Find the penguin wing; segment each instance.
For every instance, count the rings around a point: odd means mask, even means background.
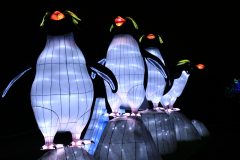
[[[22,72],[12,79],[8,85],[5,89],[2,95],[2,98],[4,98],[9,90],[13,84],[27,72],[33,68],[30,67],[28,68]]]
[[[97,63],[98,64],[94,64],[96,65],[90,67],[90,69],[102,78],[108,83],[111,88],[113,93],[116,93],[118,88],[117,81],[116,77],[114,75],[111,70],[106,67],[102,65]]]
[[[156,67],[157,70],[162,74],[165,79],[167,79],[169,77],[167,71],[167,70],[163,62],[157,57],[153,55],[146,51],[144,51],[144,56],[147,61],[155,67]]]
[[[106,58],[101,59],[103,60],[98,61],[98,63],[104,66],[105,66],[106,60]],[[91,73],[91,78],[94,79],[95,79],[96,75],[96,73],[92,72]]]

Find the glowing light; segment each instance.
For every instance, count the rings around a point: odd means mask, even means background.
[[[45,139],[45,144],[53,144],[54,137],[57,131],[69,131],[72,133],[73,141],[77,142],[80,138],[81,133],[83,130],[89,119],[94,93],[92,81],[87,70],[85,59],[83,54],[76,44],[74,38],[73,33],[62,35],[48,36],[46,45],[39,57],[36,66],[36,73],[31,90],[31,103],[39,129],[40,129]],[[65,47],[59,47],[62,45],[54,45],[56,44],[65,44]],[[49,61],[47,57],[51,57]],[[70,48],[72,49],[65,49]],[[59,58],[52,58],[57,57]]]
[[[186,71],[182,71],[182,73],[180,77],[174,80],[172,87],[161,99],[161,101],[160,101],[164,108],[166,108],[170,107],[171,110],[176,100],[182,93],[184,89],[190,75]]]
[[[84,137],[84,139],[91,139],[91,141],[88,141],[84,140],[85,145],[86,144],[88,143],[88,145],[86,145],[85,146],[86,151],[92,155],[93,155],[99,142],[101,136],[103,131],[109,120],[108,116],[105,102],[105,98],[96,98],[95,104],[90,123],[89,124],[88,128]],[[95,125],[100,127],[94,127]],[[106,114],[107,116],[105,116]],[[95,143],[92,143],[93,142]]]
[[[107,99],[110,106],[112,110],[115,114],[119,112],[120,106],[130,107],[133,112],[137,112],[143,101],[145,97],[144,80],[144,76],[145,68],[143,58],[139,47],[137,42],[134,37],[128,34],[123,34],[119,35],[115,35],[110,44],[107,53],[105,66],[111,70],[114,74],[117,80],[118,84],[118,91],[115,93],[112,92],[106,82],[105,83],[107,95]]]
[[[154,34],[148,34],[147,37],[149,40],[155,39],[156,38]]]
[[[141,118],[143,122],[151,134],[156,145],[161,155],[173,153],[177,148],[177,141],[173,122],[170,118],[169,114],[168,114],[164,112],[160,112],[152,110],[146,110],[141,112]]]
[[[11,81],[8,85],[4,91],[2,95],[2,97],[3,99],[13,84],[20,78],[28,71],[31,70],[31,67],[25,70],[21,73],[18,75],[12,80]]]
[[[62,147],[57,149],[48,151],[39,158],[39,160],[64,160],[68,159],[73,160],[90,160],[94,159],[87,151],[82,148],[74,147]]]
[[[105,129],[99,142],[96,150],[94,154],[94,158],[100,160],[137,160],[162,160],[161,156],[158,151],[151,135],[143,123],[142,120],[137,117],[119,117],[113,119],[109,121]],[[117,127],[121,129],[116,130],[112,130],[112,127]]]
[[[200,70],[201,70],[205,68],[205,65],[203,64],[197,64],[196,67]]]
[[[65,15],[59,11],[55,11],[55,13],[54,11],[50,17],[50,19],[57,21],[61,20],[66,17],[65,16]]]
[[[186,116],[179,112],[172,112],[168,115],[170,115],[170,119],[174,122],[174,126],[177,140],[180,141],[189,141],[200,140],[201,138],[197,130],[192,123]]]
[[[121,26],[127,21],[120,16],[118,16],[115,20],[115,22],[116,26],[120,27]]]

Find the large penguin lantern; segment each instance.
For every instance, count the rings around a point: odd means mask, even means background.
[[[147,77],[146,92],[146,96],[147,100],[152,102],[154,108],[157,108],[164,93],[170,86],[165,87],[167,86],[165,85],[169,85],[173,84],[168,80],[167,82],[165,78],[170,79],[169,75],[167,74],[162,74],[162,72],[159,72],[158,68],[157,68],[153,65],[149,61],[145,60],[147,65]],[[157,57],[162,64],[161,65],[166,68],[166,65],[162,54],[160,49],[162,48],[163,42],[161,36],[155,33],[148,33],[150,34],[142,35],[139,40],[140,44],[140,45],[144,52],[147,52],[152,55]]]
[[[132,115],[136,115],[140,106],[143,102],[145,97],[145,89],[144,85],[145,71],[146,66],[144,60],[144,58],[156,67],[161,73],[165,75],[165,70],[164,66],[160,60],[155,56],[141,51],[139,44],[136,37],[136,33],[138,29],[136,22],[130,17],[123,18],[119,15],[115,20],[110,29],[113,36],[110,44],[107,51],[106,59],[99,61],[102,65],[103,64],[113,72],[117,80],[118,84],[118,91],[115,93],[111,92],[109,86],[105,83],[107,95],[107,99],[112,111],[113,116],[118,115],[120,111],[120,107],[127,108],[131,108]]]
[[[41,24],[42,27],[47,30],[47,41],[37,61],[35,78],[32,85],[31,92],[31,103],[38,126],[44,136],[45,142],[43,149],[51,149],[55,147],[53,142],[56,132],[61,131],[70,131],[72,134],[72,146],[79,146],[83,143],[80,139],[81,134],[89,119],[94,97],[94,88],[93,83],[89,75],[88,69],[101,76],[110,85],[111,91],[116,92],[117,90],[117,82],[111,71],[105,67],[98,64],[98,67],[88,67],[82,52],[75,42],[74,38],[73,29],[71,24],[77,24],[80,20],[73,12],[69,11],[59,12],[61,11],[56,11],[51,14],[50,11],[46,13]],[[13,83],[25,73],[22,73],[12,80],[6,89],[3,95],[4,96]]]

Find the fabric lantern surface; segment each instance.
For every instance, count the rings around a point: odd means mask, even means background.
[[[160,112],[153,110],[147,110],[141,112],[141,117],[140,117],[147,128],[151,134],[160,154],[163,155],[170,154],[177,150],[177,141],[175,131],[174,124],[172,120],[168,114],[164,112]]]
[[[191,141],[200,140],[201,138],[201,137],[197,130],[189,119],[183,114],[179,112],[175,111],[174,111],[169,114],[170,118],[174,123],[175,130],[177,141]]]
[[[190,73],[189,75],[186,71],[182,71],[181,76],[179,78],[175,79],[174,80],[173,84],[171,88],[168,92],[169,93],[164,94],[164,95],[161,99],[161,103],[164,108],[173,108],[174,105],[177,99],[182,93],[185,87],[188,80]]]
[[[93,141],[93,143],[88,145],[85,145],[84,149],[89,152],[92,156],[93,155],[95,151],[99,141],[105,127],[106,127],[108,120],[109,122],[109,117],[105,115],[107,115],[107,111],[105,102],[105,98],[96,98],[96,99],[92,115],[91,120],[89,124],[88,128],[84,136],[84,139]]]
[[[46,145],[52,145],[54,137],[57,131],[69,131],[72,133],[73,141],[79,140],[81,133],[89,119],[94,93],[93,84],[88,72],[85,59],[83,53],[75,43],[73,33],[69,33],[64,35],[49,35],[45,46],[37,61],[36,68],[36,73],[34,81],[32,85],[31,94],[31,102],[38,126],[44,136]]]
[[[65,148],[60,148],[53,150],[48,151],[38,160],[94,160],[93,156],[90,155],[87,151],[82,148],[74,147],[63,147]]]
[[[115,35],[108,49],[106,60],[106,67],[110,69],[114,74],[117,79],[118,83],[118,89],[117,93],[112,93],[110,89],[106,83],[107,98],[113,112],[118,112],[121,105],[128,107],[130,107],[133,112],[137,112],[144,99],[145,93],[143,82],[144,82],[144,73],[145,71],[144,64],[137,41],[130,35],[124,34],[126,35]]]
[[[105,159],[112,160],[161,160],[161,157],[151,136],[151,135],[145,126],[143,122],[139,118],[134,116],[135,117],[118,117],[113,119],[109,121],[102,135],[94,155],[95,159],[102,160],[107,160]]]
[[[130,107],[133,113],[137,113],[139,108],[144,100],[145,96],[144,82],[145,68],[143,57],[140,51],[139,45],[134,36],[134,32],[135,34],[137,29],[137,24],[133,20],[133,19],[129,17],[123,18],[119,16],[115,19],[115,24],[112,25],[113,30],[114,33],[107,51],[106,60],[105,66],[111,70],[114,74],[118,82],[118,89],[117,93],[111,93],[109,86],[106,85],[107,99],[109,104],[111,108],[113,113],[118,113],[120,106]]]
[[[192,123],[197,130],[200,135],[200,136],[205,137],[209,136],[210,134],[207,128],[204,124],[205,123],[200,122],[202,121],[196,120],[192,120]]]
[[[157,107],[160,101],[164,91],[166,84],[165,78],[163,76],[156,68],[155,66],[154,66],[146,60],[147,67],[148,73],[148,79],[146,91],[146,96],[147,100],[152,101],[154,107]],[[164,61],[162,57],[161,53],[159,49],[155,47],[150,47],[146,48],[146,52],[147,51],[160,59],[163,63],[164,65]]]

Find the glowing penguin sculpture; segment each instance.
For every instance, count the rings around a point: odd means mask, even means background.
[[[144,79],[145,75],[145,66],[144,57],[151,63],[156,66],[164,75],[165,73],[160,61],[155,56],[151,55],[144,55],[139,47],[139,43],[135,38],[138,27],[134,20],[130,17],[126,17],[125,19],[119,16],[115,19],[115,23],[111,26],[110,30],[113,34],[112,40],[108,48],[107,53],[106,59],[99,62],[103,64],[113,72],[117,80],[118,84],[118,90],[116,93],[112,93],[108,85],[105,83],[107,95],[107,99],[114,115],[120,112],[119,111],[120,106],[130,108],[133,115],[137,114],[139,108],[143,102],[145,97]]]
[[[150,62],[146,60],[147,68],[147,77],[146,96],[147,100],[152,102],[154,108],[157,108],[162,96],[163,96],[166,84],[166,76],[168,75],[162,75],[162,73],[154,66]],[[140,37],[140,39],[139,39],[141,47],[147,52],[157,57],[162,63],[162,65],[166,66],[160,50],[162,43],[163,45],[163,41],[162,39],[159,35],[153,34],[148,34]]]
[[[168,110],[180,110],[177,108],[173,108],[173,106],[178,97],[181,95],[184,89],[189,77],[191,68],[191,65],[189,60],[185,59],[178,62],[177,67],[179,67],[182,71],[180,76],[174,79],[173,84],[171,88],[167,93],[163,95],[160,101],[160,102],[164,108],[164,109]]]
[[[179,108],[175,108],[173,107],[177,99],[182,93],[185,87],[191,72],[194,68],[192,67],[194,67],[190,62],[190,61],[186,59],[184,60],[180,60],[177,64],[177,68],[178,72],[176,72],[175,77],[173,84],[170,90],[162,97],[160,101],[164,108],[162,109],[167,113],[168,113],[170,118],[174,123],[174,125],[176,136],[177,141],[194,141],[202,139],[197,130],[191,122],[186,116],[179,112],[176,112],[180,110]],[[180,73],[181,75],[178,74]]]
[[[72,146],[81,146],[84,141],[80,140],[81,134],[89,119],[92,105],[94,98],[94,89],[93,84],[88,72],[88,69],[104,78],[111,86],[112,91],[116,93],[117,87],[116,79],[109,69],[101,65],[97,68],[87,66],[84,56],[82,52],[75,42],[74,38],[73,29],[74,25],[69,24],[77,24],[80,20],[75,14],[68,10],[63,12],[57,11],[52,13],[48,12],[45,15],[41,24],[42,27],[47,30],[47,42],[37,61],[35,78],[32,85],[31,92],[31,103],[38,126],[44,136],[45,144],[42,148],[45,149],[52,149],[56,147],[53,143],[56,132],[61,131],[70,131],[72,134]],[[8,84],[10,85],[23,74],[21,74]],[[108,70],[108,74],[104,73]]]

